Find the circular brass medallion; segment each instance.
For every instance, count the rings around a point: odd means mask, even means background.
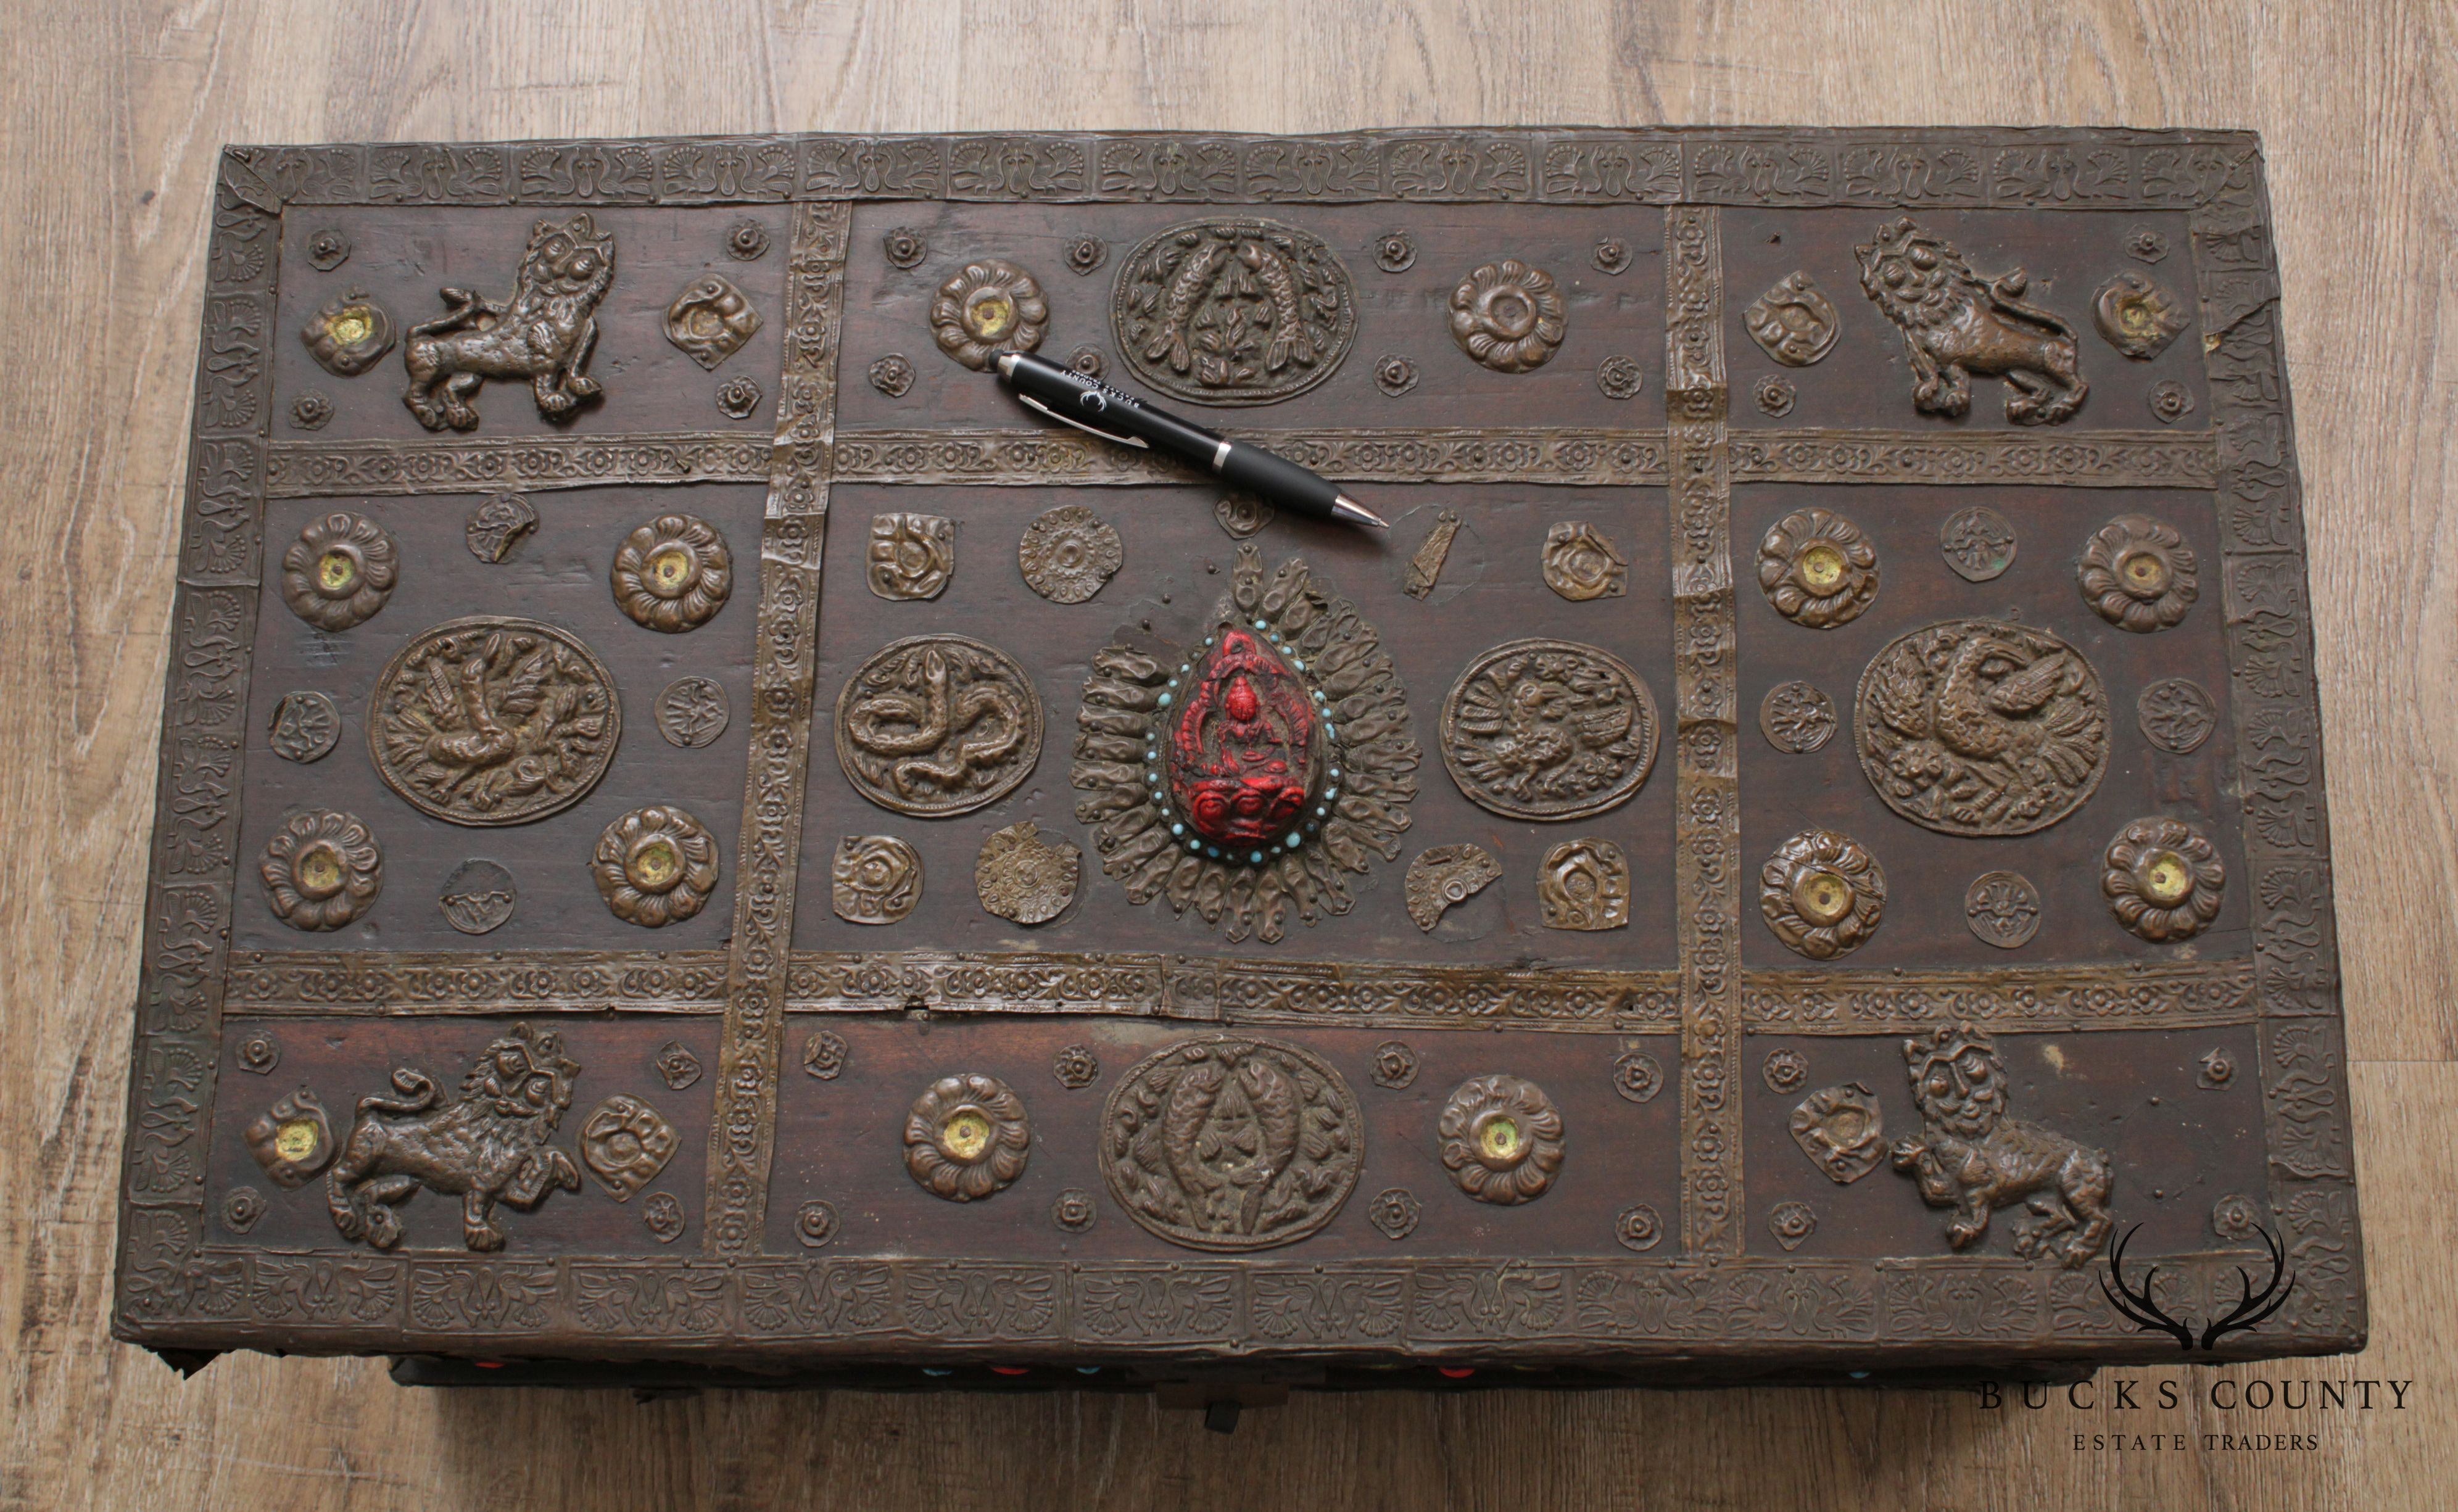
[[[1838,720],[1833,702],[1823,691],[1804,681],[1792,680],[1772,687],[1761,702],[1759,720],[1762,735],[1774,749],[1795,755],[1807,755],[1823,748],[1835,733]]]
[[[1762,1064],[1762,1079],[1770,1090],[1781,1094],[1789,1094],[1803,1086],[1809,1071],[1808,1060],[1800,1050],[1784,1046],[1769,1052]]]
[[[1546,363],[1558,350],[1567,332],[1567,304],[1555,280],[1548,273],[1513,259],[1476,266],[1454,289],[1449,300],[1449,328],[1459,347],[1483,366],[1507,374],[1527,373]]]
[[[986,1197],[1010,1185],[1026,1170],[1031,1137],[1024,1103],[1002,1080],[976,1073],[943,1077],[925,1089],[911,1105],[904,1133],[906,1170],[914,1181],[933,1195],[964,1203]]]
[[[601,895],[616,917],[644,927],[658,927],[696,916],[705,904],[719,879],[719,851],[716,839],[694,817],[677,807],[653,805],[620,816],[604,829],[594,851],[593,871]]]
[[[1643,387],[1643,370],[1637,361],[1626,356],[1614,356],[1606,359],[1596,369],[1597,388],[1608,398],[1617,401],[1628,401],[1636,397]]]
[[[1044,718],[1038,694],[1022,668],[1003,651],[958,634],[902,638],[877,652],[848,678],[840,694],[835,716],[835,742],[842,768],[858,793],[885,809],[922,817],[944,818],[984,807],[1017,787],[1031,771],[1040,753]]]
[[[664,515],[633,530],[615,553],[609,575],[616,604],[637,624],[663,632],[686,632],[717,615],[731,592],[731,557],[722,534],[712,525],[693,515]]]
[[[1349,275],[1328,245],[1308,232],[1271,219],[1226,217],[1183,223],[1149,237],[1122,260],[1114,284],[1112,316],[1116,346],[1137,377],[1165,393],[1208,405],[1243,405],[1279,402],[1316,386],[1340,366],[1354,342],[1358,308]]]
[[[1093,1227],[1097,1218],[1097,1206],[1094,1195],[1084,1189],[1071,1188],[1061,1191],[1052,1208],[1052,1219],[1055,1226],[1068,1232],[1083,1232]]]
[[[328,754],[337,744],[341,729],[341,715],[331,696],[315,691],[297,691],[284,694],[276,706],[267,742],[276,755],[298,764],[313,763]]]
[[[1885,900],[1886,880],[1875,859],[1854,839],[1832,831],[1813,828],[1797,834],[1780,845],[1761,869],[1760,912],[1771,932],[1787,947],[1810,959],[1824,960],[1846,954],[1865,942],[1881,922]]]
[[[975,372],[988,370],[1001,352],[1030,353],[1041,344],[1049,317],[1048,306],[1035,278],[1010,262],[992,259],[969,264],[941,283],[929,313],[933,335],[943,353]]]
[[[2211,839],[2198,827],[2171,818],[2144,818],[2129,824],[2111,841],[2104,856],[2103,891],[2118,922],[2139,938],[2154,942],[2177,942],[2197,935],[2216,919],[2223,902],[2226,875],[2224,864]]]
[[[1665,1073],[1661,1063],[1654,1055],[1634,1047],[1623,1050],[1615,1059],[1613,1068],[1613,1081],[1616,1093],[1628,1101],[1638,1104],[1650,1103],[1665,1086]]]
[[[1643,1253],[1655,1248],[1661,1241],[1662,1233],[1659,1216],[1651,1206],[1640,1204],[1623,1211],[1616,1219],[1615,1237],[1620,1244],[1633,1251]]]
[[[1950,568],[1966,581],[1977,583],[1993,580],[2010,569],[2017,555],[2017,538],[2012,525],[2001,514],[1988,507],[1972,506],[1957,511],[1941,526],[1940,549]]]
[[[1403,1089],[1412,1084],[1419,1070],[1419,1060],[1414,1049],[1404,1041],[1390,1040],[1380,1044],[1375,1047],[1372,1079],[1378,1087],[1393,1090]]]
[[[1465,1194],[1484,1202],[1509,1207],[1536,1199],[1550,1188],[1562,1164],[1564,1125],[1556,1107],[1538,1085],[1514,1076],[1496,1074],[1473,1078],[1454,1089],[1438,1120],[1440,1157],[1455,1184]]]
[[[435,626],[401,648],[379,675],[369,706],[368,743],[371,759],[385,784],[423,813],[456,823],[487,827],[525,822],[560,811],[580,800],[604,776],[619,741],[620,711],[611,673],[576,635],[538,621],[475,615]]]
[[[1083,505],[1064,505],[1047,511],[1033,520],[1021,538],[1018,550],[1019,565],[1026,582],[1043,598],[1060,604],[1080,604],[1093,598],[1123,564],[1123,549],[1117,531]]]
[[[1789,513],[1766,533],[1759,548],[1757,570],[1761,589],[1778,611],[1793,622],[1812,629],[1830,629],[1856,619],[1873,601],[1879,587],[1878,554],[1860,528],[1839,513],[1813,507]]]
[[[681,749],[698,749],[710,745],[721,735],[730,722],[730,704],[723,686],[710,677],[694,675],[676,679],[660,692],[655,710],[656,725],[662,737],[670,744]]]
[[[2190,390],[2175,380],[2164,380],[2155,385],[2146,396],[2146,404],[2155,418],[2164,425],[2175,425],[2198,407]]]
[[[2090,538],[2076,570],[2081,593],[2102,618],[2124,630],[2140,633],[2156,632],[2180,623],[2198,596],[2197,557],[2175,528],[2142,515],[2124,515],[2112,520]]]
[[[460,933],[475,936],[489,934],[512,918],[518,896],[512,874],[498,862],[482,859],[469,859],[460,863],[448,878],[438,895],[438,904],[448,922]]]
[[[1606,812],[1635,795],[1649,774],[1656,751],[1657,718],[1652,695],[1638,674],[1614,655],[1594,646],[1550,639],[1525,639],[1491,648],[1472,661],[1449,692],[1440,719],[1444,763],[1464,794],[1481,806],[1510,818],[1566,820]]]
[[[2044,829],[2078,808],[2096,789],[2109,762],[2108,698],[2098,674],[2071,645],[2045,632],[2007,622],[1959,619],[1927,626],[1894,639],[1872,659],[1859,682],[1854,732],[1864,773],[1889,809],[1921,826],[1952,836],[2015,836]]]
[[[1406,1239],[1417,1227],[1422,1215],[1422,1205],[1412,1192],[1401,1188],[1389,1188],[1377,1194],[1369,1204],[1367,1214],[1369,1223],[1389,1240],[1396,1242]]]
[[[285,603],[301,619],[327,632],[347,630],[374,616],[384,607],[396,581],[398,551],[392,536],[372,520],[339,510],[309,523],[285,551],[281,566],[281,591]]]
[[[1089,1046],[1078,1043],[1064,1046],[1053,1055],[1052,1068],[1053,1077],[1063,1086],[1072,1090],[1079,1090],[1091,1086],[1099,1076],[1100,1063],[1096,1052]]]
[[[2187,755],[2199,748],[2216,729],[2217,708],[2212,696],[2194,680],[2172,676],[2147,685],[2136,698],[2137,725],[2151,744],[2174,755]]]
[[[1261,1250],[1303,1239],[1332,1220],[1355,1187],[1364,1156],[1363,1114],[1347,1085],[1330,1066],[1305,1048],[1274,1041],[1226,1036],[1182,1042],[1150,1056],[1120,1079],[1105,1103],[1099,1150],[1102,1172],[1114,1197],[1138,1225],[1165,1240],[1193,1249],[1222,1252]]]
[[[308,811],[287,817],[269,840],[259,865],[271,911],[286,925],[308,932],[340,928],[360,917],[375,902],[383,884],[383,863],[380,846],[369,828],[353,815],[330,811]]]
[[[2036,887],[2019,873],[1996,869],[1977,877],[1968,888],[1965,902],[1968,925],[1975,937],[1991,946],[2011,950],[2028,943],[2037,933],[2043,906]]]
[[[762,258],[770,246],[770,237],[766,228],[756,218],[744,217],[734,222],[728,229],[724,245],[728,256],[738,260],[752,261]]]
[[[900,354],[890,353],[875,361],[868,369],[868,380],[876,390],[888,398],[900,398],[911,388],[916,376],[909,361]]]

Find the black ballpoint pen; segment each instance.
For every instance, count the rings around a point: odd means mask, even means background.
[[[1277,505],[1313,517],[1386,529],[1387,523],[1311,470],[1255,445],[1229,440],[1067,367],[1028,354],[1003,353],[995,361],[999,376],[1028,407],[1116,444],[1169,453]]]

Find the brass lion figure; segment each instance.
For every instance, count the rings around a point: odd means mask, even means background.
[[[1864,290],[1902,331],[1916,381],[1914,404],[1921,413],[1962,418],[1969,409],[1972,375],[2003,377],[2010,387],[2004,412],[2017,425],[2056,424],[2077,413],[2089,389],[2079,373],[2075,328],[2060,318],[2021,299],[2029,280],[2021,268],[1986,281],[1976,275],[1952,245],[1904,218],[1880,228],[1873,242],[1857,246]]]
[[[480,417],[469,402],[486,379],[531,379],[540,413],[552,421],[566,418],[602,390],[584,371],[597,336],[595,311],[614,277],[614,240],[584,212],[560,224],[543,219],[534,223],[512,298],[506,303],[485,299],[467,289],[445,287],[439,293],[450,308],[443,318],[411,326],[404,354],[411,383],[404,402],[428,430],[475,428]]]
[[[1967,1024],[1904,1042],[1909,1078],[1924,1124],[1918,1136],[1901,1141],[1890,1151],[1894,1168],[1911,1172],[1927,1205],[1957,1210],[1945,1230],[1951,1249],[1962,1252],[1983,1238],[1994,1210],[2023,1202],[2038,1219],[2016,1224],[2013,1250],[2026,1258],[2052,1250],[2065,1268],[2079,1268],[2100,1250],[2114,1230],[2108,1207],[2114,1177],[2110,1156],[2039,1126],[2009,1117],[2005,1068],[1990,1039]]]
[[[547,1143],[571,1102],[579,1066],[563,1055],[558,1033],[537,1034],[525,1023],[490,1044],[473,1063],[454,1102],[443,1103],[432,1080],[415,1069],[398,1068],[390,1076],[397,1096],[372,1095],[358,1100],[354,1125],[328,1176],[328,1209],[341,1234],[388,1252],[403,1236],[395,1209],[425,1189],[463,1198],[463,1241],[470,1251],[500,1251],[507,1237],[490,1216],[498,1200],[523,1212],[533,1210],[555,1190],[579,1190],[580,1174],[570,1155]]]

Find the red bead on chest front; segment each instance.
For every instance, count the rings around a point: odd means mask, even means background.
[[[1253,849],[1280,839],[1299,823],[1319,771],[1319,726],[1303,685],[1279,652],[1253,631],[1224,628],[1215,645],[1194,663],[1175,719],[1168,728],[1168,797],[1192,833],[1216,846]]]

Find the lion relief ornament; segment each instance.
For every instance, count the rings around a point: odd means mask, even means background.
[[[1163,899],[1176,913],[1194,911],[1231,941],[1282,939],[1291,913],[1307,925],[1353,907],[1349,878],[1367,872],[1373,856],[1396,860],[1422,754],[1410,734],[1404,691],[1374,628],[1296,557],[1266,580],[1257,548],[1239,548],[1231,585],[1193,644],[1116,640],[1094,655],[1084,691],[1073,781],[1083,794],[1076,817],[1094,826],[1105,872],[1122,881],[1132,903]]]

